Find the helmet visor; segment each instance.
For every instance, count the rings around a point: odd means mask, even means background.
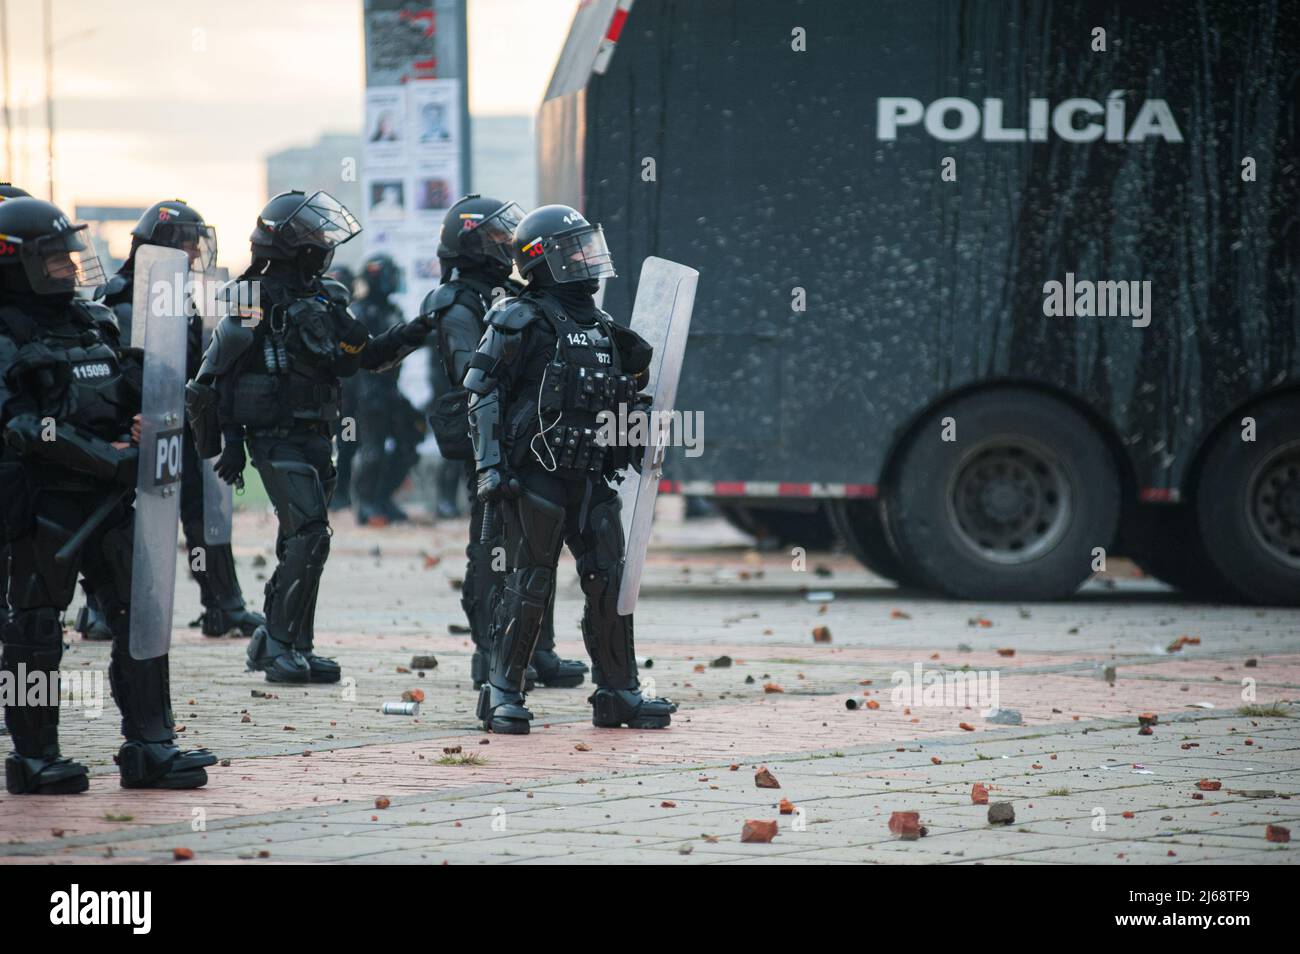
[[[356,217],[334,197],[323,191],[318,191],[305,201],[280,230],[280,234],[292,247],[307,244],[331,249],[345,243],[362,230]]]
[[[211,226],[188,223],[162,223],[157,226],[149,244],[163,245],[185,251],[188,255],[191,269],[198,272],[207,272],[215,267],[217,255],[217,241],[215,229]]]
[[[77,287],[95,286],[106,281],[105,274],[97,257],[77,233],[88,227],[83,224],[56,234],[24,241],[21,254],[23,265],[33,291],[39,294],[73,293]]]
[[[462,213],[460,248],[463,253],[493,259],[507,266],[512,263],[512,244],[514,231],[524,217],[523,209],[515,202],[509,202],[485,217],[478,218],[472,213]]]
[[[601,227],[596,226],[585,230],[557,237],[549,243],[544,255],[556,283],[564,283],[617,276]]]

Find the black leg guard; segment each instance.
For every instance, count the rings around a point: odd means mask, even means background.
[[[532,714],[524,705],[525,681],[530,661],[554,587],[555,565],[562,540],[565,516],[564,508],[526,490],[514,503],[512,531],[519,534],[518,543],[510,539],[518,565],[508,576],[494,618],[489,677],[480,694],[478,716],[489,731],[527,735]]]
[[[330,546],[326,491],[315,469],[304,462],[273,461],[260,467],[259,472],[276,509],[280,524],[280,536],[277,547],[278,565],[266,587],[265,615],[267,623],[254,631],[247,653],[247,669],[264,671],[269,682],[303,683],[311,680],[311,667],[299,648],[300,641],[310,647],[312,632],[309,617],[314,611],[316,593]]]
[[[558,655],[555,650],[554,609],[555,605],[554,590],[547,607],[537,645],[533,655],[532,666],[536,673],[536,680],[539,685],[549,688],[573,688],[582,685],[589,667],[579,660],[569,660]]]
[[[488,661],[490,656],[492,612],[503,575],[492,568],[494,543],[480,543],[474,540],[466,548],[467,559],[466,572],[461,594],[461,604],[466,616],[475,648],[471,665],[475,689],[479,689],[487,681]]]
[[[640,691],[636,667],[632,616],[618,615],[617,603],[623,568],[624,543],[617,496],[592,506],[586,528],[581,535],[582,552],[577,555],[578,570],[586,601],[582,625],[584,641],[593,664],[593,680],[598,688],[589,700],[593,706],[593,724],[599,727],[663,728],[668,726],[677,707],[669,700],[645,697]]]
[[[199,584],[204,611],[200,619],[203,634],[209,636],[250,636],[256,628],[267,621],[262,615],[248,610],[238,581],[232,549],[229,544],[211,545],[204,544],[205,571],[194,571],[193,575]]]
[[[5,722],[16,750],[5,760],[6,788],[10,794],[72,794],[85,791],[89,785],[85,766],[60,756],[58,740],[59,700],[58,670],[63,651],[61,612],[52,608],[17,610],[3,626],[3,653],[0,657],[0,668],[18,695],[14,705],[5,706]],[[28,697],[29,677],[38,672],[44,674],[45,699],[38,700]]]

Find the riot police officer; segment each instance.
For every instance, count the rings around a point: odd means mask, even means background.
[[[528,284],[519,297],[498,302],[487,314],[488,329],[463,378],[470,397],[469,417],[478,474],[478,497],[500,508],[505,519],[508,574],[493,620],[490,671],[479,698],[478,716],[489,731],[526,734],[532,717],[524,698],[524,674],[555,587],[556,566],[562,542],[574,553],[586,602],[582,628],[596,689],[591,698],[594,725],[602,727],[664,728],[677,706],[640,693],[634,649],[632,616],[619,616],[617,606],[625,550],[618,495],[608,482],[633,460],[631,447],[606,445],[599,437],[601,412],[617,412],[620,404],[633,407],[648,376],[652,348],[637,334],[616,324],[594,302],[600,279],[616,275],[601,229],[567,206],[548,204],[528,214],[513,231],[513,260]]]
[[[182,752],[175,746],[167,655],[139,661],[130,653],[128,618],[131,592],[133,512],[142,367],[139,352],[120,351],[114,314],[104,306],[75,299],[75,288],[103,281],[102,271],[78,233],[87,226],[74,226],[55,205],[33,198],[17,198],[0,203],[0,422],[3,428],[5,485],[18,491],[5,498],[5,529],[11,543],[11,618],[4,624],[2,669],[14,686],[40,683],[43,690],[6,707],[5,718],[16,750],[6,759],[6,786],[11,794],[84,792],[88,785],[86,767],[61,756],[58,742],[59,690],[63,614],[73,596],[79,570],[102,610],[113,638],[109,675],[125,738],[117,757],[123,787],[194,788],[207,782],[205,768],[217,760],[206,750]]]
[[[355,495],[358,522],[365,524],[375,521],[380,523],[403,522],[409,517],[392,498],[418,459],[417,448],[423,436],[417,425],[418,415],[398,387],[399,369],[395,367],[381,373],[363,376],[358,379],[356,430],[357,437]],[[400,309],[391,297],[401,291],[401,271],[389,255],[379,254],[369,257],[362,267],[366,295],[354,301],[354,311],[371,336],[376,337],[393,327],[405,323]]]
[[[221,452],[216,471],[227,482],[239,481],[250,455],[278,515],[277,566],[266,587],[265,624],[255,631],[247,653],[248,669],[264,671],[271,682],[338,682],[339,664],[314,652],[314,620],[319,582],[329,551],[328,505],[337,479],[330,452],[341,400],[340,379],[363,369],[384,371],[421,346],[430,329],[424,319],[394,327],[373,339],[349,311],[346,289],[322,278],[339,246],[361,231],[353,215],[329,194],[292,191],[274,196],[262,210],[251,236],[252,264],[227,290],[232,310],[217,326],[196,379],[188,385],[188,411],[200,452],[206,457]]]
[[[443,219],[438,250],[444,283],[426,296],[420,312],[433,320],[435,329],[434,401],[430,421],[443,458],[462,467],[472,506],[466,571],[462,591],[462,604],[468,620],[475,648],[470,666],[476,690],[486,682],[491,644],[491,614],[504,579],[498,561],[494,567],[493,552],[503,545],[501,521],[494,522],[492,538],[481,540],[484,505],[477,497],[477,476],[467,417],[468,393],[463,386],[463,378],[485,330],[484,317],[496,297],[518,295],[524,287],[511,278],[513,231],[524,215],[517,203],[469,194],[456,202]],[[583,682],[588,666],[578,661],[562,659],[555,651],[553,599],[548,603],[529,678],[547,687],[576,687]]]
[[[205,539],[203,476],[191,429],[185,426],[182,445],[181,518],[188,554],[201,547],[203,561],[190,561],[191,575],[199,586],[203,610],[198,621],[204,635],[217,637],[232,634],[248,636],[265,621],[262,616],[247,609],[238,579],[231,544],[206,544]],[[159,201],[146,210],[133,229],[130,253],[119,271],[95,292],[95,298],[111,309],[118,320],[124,342],[130,343],[136,250],[144,244],[182,249],[189,254],[192,270],[201,273],[211,270],[216,264],[217,246],[215,230],[205,222],[201,214],[181,199]],[[202,354],[203,318],[192,300],[188,326],[187,377],[195,377]],[[91,594],[87,591],[87,603],[76,619],[76,628],[85,638],[102,639],[110,636]]]
[[[9,609],[8,597],[9,569],[9,549],[7,539],[3,533],[3,526],[0,522],[0,622],[6,617]],[[0,182],[0,203],[9,198],[30,197],[30,193],[7,182]],[[0,491],[9,497],[9,489],[1,486]]]

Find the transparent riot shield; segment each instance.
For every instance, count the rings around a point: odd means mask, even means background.
[[[189,266],[187,254],[180,250],[144,245],[137,250],[133,295],[132,342],[139,341],[145,353],[141,408],[140,458],[136,491],[129,638],[131,656],[139,660],[167,654],[171,641],[181,471],[187,331],[186,300]]]
[[[233,487],[220,479],[215,472],[215,458],[201,461],[203,495],[204,543],[209,546],[230,545],[232,536]],[[213,332],[223,313],[224,299],[218,292],[229,282],[229,270],[225,268],[215,268],[203,276],[201,315],[203,322],[202,349],[205,354]]]
[[[648,341],[654,349],[647,389],[653,398],[640,475],[630,470],[619,489],[626,545],[625,562],[617,608],[619,615],[630,615],[638,598],[668,437],[669,412],[673,409],[692,313],[698,277],[697,270],[660,258],[648,257],[643,264],[629,327]]]

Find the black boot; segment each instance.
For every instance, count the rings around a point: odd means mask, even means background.
[[[253,632],[246,655],[246,671],[264,671],[268,682],[283,683],[307,683],[310,679],[310,668],[307,662],[293,646],[271,636],[266,626],[260,626]]]
[[[109,672],[112,692],[122,716],[122,733],[125,740],[117,756],[121,785],[126,788],[186,789],[201,787],[207,780],[205,767],[216,763],[217,758],[204,748],[183,752],[174,745],[174,721],[170,700],[168,655],[143,660],[135,659],[129,651],[129,637],[126,631],[126,613],[124,608],[118,613],[108,612],[116,632]]]
[[[29,675],[41,672],[46,682],[48,704],[50,692],[54,694],[52,704],[34,705],[25,704],[5,706],[4,716],[15,750],[5,761],[6,790],[11,794],[75,794],[88,789],[88,773],[85,766],[60,756],[58,740],[59,702],[58,670],[63,650],[61,612],[51,608],[17,611],[3,626],[3,654],[0,658],[0,669],[19,693],[27,691]]]
[[[624,725],[634,729],[665,729],[671,722],[671,715],[677,711],[677,706],[667,699],[651,698],[643,696],[639,689],[611,689],[601,687],[588,700],[593,706],[593,726],[617,728]]]
[[[334,660],[314,653],[314,620],[318,590],[312,596],[294,647],[307,663],[309,670],[309,681],[313,683],[338,683],[341,678],[341,666]]]
[[[525,680],[529,661],[536,644],[554,578],[553,569],[533,566],[517,569],[508,575],[502,599],[494,616],[489,679],[480,692],[477,714],[486,730],[504,734],[528,734],[533,716],[525,704]]]
[[[589,667],[580,661],[561,658],[555,651],[554,612],[554,597],[552,596],[532,660],[531,667],[535,672],[537,684],[549,688],[573,688],[582,685]]]
[[[103,641],[111,640],[113,635],[111,629],[100,610],[94,598],[83,581],[82,588],[87,602],[79,609],[75,622],[74,627],[84,640]]]
[[[192,573],[200,587],[201,598],[204,610],[200,618],[201,630],[205,636],[220,637],[230,635],[249,637],[257,627],[266,624],[263,616],[247,609],[238,580],[232,551],[229,544],[206,546],[206,569]]]

